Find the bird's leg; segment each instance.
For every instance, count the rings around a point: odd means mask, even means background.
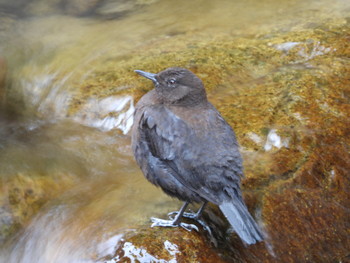
[[[181,208],[177,213],[176,217],[172,220],[166,220],[155,218],[151,218],[151,219],[153,223],[151,226],[152,227],[158,226],[163,227],[175,227],[179,226],[189,231],[193,230],[191,229],[195,229],[198,231],[198,227],[192,224],[188,224],[181,222],[181,219],[189,203],[190,202],[185,202]]]
[[[197,212],[198,213],[191,213],[183,212],[182,217],[189,218],[194,220],[200,224],[209,234],[211,239],[215,244],[216,242],[216,241],[212,234],[210,227],[201,219],[202,214],[208,202],[206,201],[204,201],[204,202]],[[172,215],[176,214],[176,215],[175,219],[173,219],[174,221],[178,218],[181,211],[181,209],[179,212],[175,211],[168,214],[171,219],[172,219]]]
[[[198,220],[201,217],[204,210],[207,204],[207,201],[205,201],[201,207],[199,209],[195,215],[194,219]]]
[[[197,221],[199,220],[207,204],[207,201],[205,201],[202,206],[201,206],[197,212],[198,213],[190,213],[184,212],[182,215],[182,217],[193,219]],[[175,211],[170,213],[167,215],[171,216],[175,214],[177,214],[178,216],[179,212],[177,211]]]
[[[181,220],[181,218],[185,211],[189,203],[190,202],[184,202],[183,206],[181,208],[173,221],[173,224],[178,225],[179,225],[179,224]]]

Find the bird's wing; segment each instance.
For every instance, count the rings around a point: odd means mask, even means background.
[[[205,136],[199,137],[197,133],[187,123],[165,107],[163,106],[154,106],[145,108],[139,123],[139,130],[145,149],[149,151],[152,156],[148,157],[148,161],[164,168],[162,169],[168,171],[168,176],[174,177],[182,185],[206,199],[214,203],[221,203],[222,199],[217,193],[236,192],[239,182],[239,177],[234,170],[235,164],[232,169],[230,162],[235,160],[236,156],[224,148],[215,146],[209,134],[207,138]],[[160,183],[157,183],[164,189]]]

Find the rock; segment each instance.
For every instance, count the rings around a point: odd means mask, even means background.
[[[3,178],[0,184],[1,193],[0,196],[0,244],[6,240],[6,238],[10,236],[23,227],[29,220],[32,216],[36,214],[41,207],[50,200],[54,198],[65,189],[69,188],[73,183],[73,179],[69,175],[61,174],[46,176],[19,173],[18,175],[8,176],[7,178]]]
[[[16,228],[19,228],[18,223],[19,222],[15,222],[15,219],[9,208],[5,207],[0,207],[0,244],[2,244],[6,239],[9,236],[14,232]]]
[[[317,29],[307,28],[301,31],[255,37],[237,38],[233,41],[226,39],[213,40],[201,45],[190,41],[188,35],[178,35],[171,38],[171,49],[164,40],[142,50],[136,55],[106,62],[80,85],[82,95],[86,91],[94,96],[103,98],[112,95],[133,94],[137,101],[152,86],[134,75],[133,70],[138,69],[156,72],[170,66],[188,67],[203,79],[210,99],[235,129],[243,151],[247,178],[243,182],[245,199],[251,211],[264,226],[267,236],[266,246],[261,244],[245,248],[233,234],[230,249],[237,262],[343,262],[348,256],[349,242],[347,228],[348,224],[349,184],[350,155],[348,150],[350,145],[349,96],[350,92],[349,41],[349,25],[341,24],[329,30],[327,24]],[[151,231],[180,234],[173,230],[151,230],[138,242],[127,237],[115,256],[123,259],[125,250],[146,248],[147,253],[157,258],[163,258],[165,239],[159,239],[160,247],[156,253],[150,246],[149,237],[153,235]],[[84,98],[73,98],[69,114],[73,116],[84,109]],[[171,244],[182,245],[172,239]],[[221,96],[216,97],[219,90]]]
[[[106,262],[215,262],[222,263],[227,261],[220,257],[214,249],[210,245],[203,235],[193,230],[190,232],[181,228],[153,228],[148,227],[139,229],[135,232],[126,234],[119,244],[116,253],[112,257],[103,259]]]

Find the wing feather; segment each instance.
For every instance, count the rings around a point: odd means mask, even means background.
[[[172,185],[178,185],[178,182],[185,189],[183,195],[186,195],[185,190],[187,190],[211,202],[219,204],[226,198],[222,195],[229,195],[226,197],[236,194],[239,186],[239,174],[242,169],[240,165],[232,165],[232,162],[237,161],[237,152],[234,148],[235,141],[228,143],[219,139],[213,140],[213,136],[210,132],[210,129],[206,135],[205,129],[198,131],[188,124],[181,118],[176,115],[166,107],[162,105],[159,105],[145,108],[140,119],[138,128],[141,140],[143,145],[137,148],[141,152],[135,155],[139,165],[146,156],[147,162],[140,165],[150,181],[161,187],[164,191],[168,190],[167,180],[177,182]],[[233,132],[229,136],[234,136],[233,131],[225,121],[221,133]],[[225,147],[216,147],[215,143],[225,143]],[[225,188],[232,189],[231,194],[228,190],[222,191],[217,191]],[[154,163],[153,168],[146,163]],[[220,197],[217,192],[222,192]],[[220,148],[220,152],[215,150]],[[202,136],[198,136],[199,132]]]

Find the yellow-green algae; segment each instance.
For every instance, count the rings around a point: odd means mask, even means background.
[[[0,188],[1,190],[0,201],[2,213],[7,213],[7,222],[2,222],[0,232],[0,242],[4,241],[9,236],[14,233],[19,229],[25,226],[31,218],[44,204],[58,196],[65,190],[73,186],[74,182],[74,178],[71,175],[60,172],[55,173],[51,172],[49,176],[42,174],[34,174],[33,172],[29,174],[20,173],[11,176],[7,175],[7,177],[0,180]]]

